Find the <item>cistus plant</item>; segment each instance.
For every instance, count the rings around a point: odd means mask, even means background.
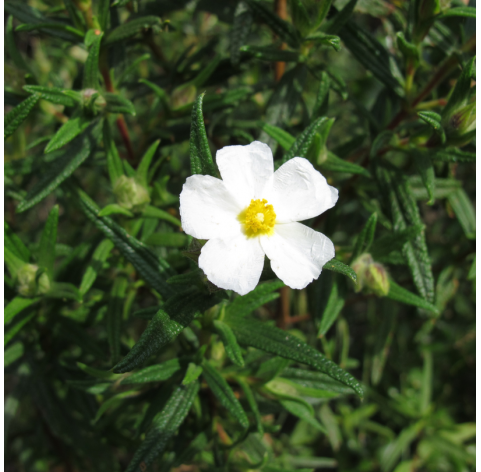
[[[474,441],[475,237],[475,5],[459,0],[335,0],[173,0],[6,0],[5,8],[5,291],[5,469],[11,471],[238,471],[467,472],[475,469]],[[244,277],[251,266],[249,253],[243,258],[242,235],[256,239],[255,276]],[[278,224],[297,228],[288,245],[273,247]],[[252,180],[281,176],[274,193],[256,191]],[[266,168],[257,167],[247,150],[260,148],[269,159]],[[213,192],[229,172],[236,183],[226,194]],[[239,207],[229,207],[230,194],[244,199]]]

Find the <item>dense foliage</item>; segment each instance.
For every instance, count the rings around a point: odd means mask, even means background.
[[[5,5],[5,388],[6,470],[17,471],[266,471],[319,470],[403,472],[413,471],[462,472],[474,469],[475,222],[474,217],[475,123],[474,8],[458,0],[335,0],[294,0],[273,2],[261,0],[7,0]],[[306,157],[340,192],[336,207],[306,223],[334,241],[337,258],[326,264],[320,278],[303,290],[291,290],[274,277],[267,260],[259,287],[242,297],[211,285],[196,264],[203,243],[182,232],[178,196],[187,177],[194,174],[218,175],[214,152],[227,145],[248,144],[257,139],[270,145],[278,165],[296,156]]]

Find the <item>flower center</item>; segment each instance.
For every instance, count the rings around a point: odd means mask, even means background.
[[[251,237],[265,234],[272,235],[276,219],[276,215],[273,206],[268,204],[267,200],[263,199],[252,199],[250,205],[239,214],[239,219],[244,226],[245,233]]]

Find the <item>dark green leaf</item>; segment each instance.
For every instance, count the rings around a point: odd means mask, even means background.
[[[4,221],[4,246],[10,250],[16,257],[25,262],[29,262],[30,256],[30,252],[28,248],[24,244],[20,238],[13,232],[6,221]]]
[[[319,44],[329,45],[336,51],[340,51],[340,40],[339,36],[326,34],[321,32],[316,32],[304,38],[304,41],[312,41]]]
[[[77,115],[77,116],[70,118],[57,132],[47,145],[44,152],[47,153],[52,152],[62,147],[71,141],[85,130],[90,125],[91,121],[86,117],[82,115]]]
[[[144,368],[123,379],[121,383],[124,385],[139,384],[151,382],[157,382],[167,380],[182,369],[182,364],[181,359],[175,357],[174,359]]]
[[[339,284],[334,279],[329,297],[320,322],[318,333],[318,337],[324,336],[336,320],[344,306],[345,301],[345,297],[341,293],[339,288]]]
[[[120,355],[120,344],[121,326],[125,302],[124,301],[128,284],[127,278],[123,276],[117,276],[114,281],[111,291],[106,317],[107,321],[107,336],[109,343],[112,362],[116,363]]]
[[[160,18],[156,16],[143,16],[129,21],[113,29],[106,37],[104,41],[104,44],[109,46],[121,41],[125,41],[138,33],[155,26],[159,27],[162,26],[162,22]]]
[[[153,218],[162,220],[167,221],[171,223],[175,226],[180,227],[182,222],[177,218],[166,211],[160,209],[149,205],[144,210],[142,214],[143,218]]]
[[[327,153],[327,159],[319,164],[320,169],[332,172],[346,173],[360,175],[370,178],[372,177],[370,172],[366,169],[360,165],[350,162],[340,158],[331,152],[329,150]]]
[[[109,216],[113,214],[121,214],[128,217],[132,218],[134,215],[133,213],[118,204],[110,204],[106,206],[98,213],[98,217]]]
[[[112,187],[115,187],[116,182],[124,173],[122,162],[119,155],[111,134],[110,125],[108,121],[109,120],[105,120],[103,130],[103,136],[104,148],[106,152],[107,158],[107,166]]]
[[[251,346],[294,361],[306,364],[328,375],[332,378],[350,387],[361,397],[363,396],[363,390],[359,382],[349,374],[340,368],[333,362],[295,336],[288,334],[284,331],[266,324],[262,322],[251,319],[246,319],[238,316],[226,315],[224,322],[230,325],[239,343],[247,346]]]
[[[241,350],[238,344],[235,336],[230,327],[225,323],[219,320],[214,320],[214,326],[215,330],[224,344],[225,350],[227,355],[232,362],[240,367],[244,367],[244,360],[242,356]]]
[[[44,227],[41,238],[40,243],[38,257],[38,263],[40,267],[46,270],[51,281],[53,277],[53,270],[55,259],[55,248],[57,240],[57,231],[59,212],[59,206],[55,205],[50,212]]]
[[[140,242],[113,221],[108,217],[98,217],[99,209],[95,203],[80,189],[76,189],[77,201],[85,214],[96,227],[108,238],[113,242],[115,246],[122,254],[135,268],[143,279],[163,296],[168,297],[174,293],[174,290],[167,284],[166,280],[175,273],[166,261],[158,257]]]
[[[99,62],[100,46],[102,39],[103,33],[100,32],[99,34],[96,34],[90,47],[88,56],[84,66],[83,81],[83,89],[89,89],[98,90],[99,86]]]
[[[216,369],[205,359],[203,363],[203,375],[209,387],[221,404],[223,406],[237,419],[243,428],[247,428],[249,426],[249,422],[245,412],[228,383]]]
[[[458,107],[462,106],[469,96],[471,89],[471,81],[475,74],[475,57],[472,57],[463,69],[457,81],[454,89],[449,98],[448,102],[442,112],[443,120],[448,120]]]
[[[327,30],[328,33],[337,34],[347,22],[349,20],[353,13],[358,0],[351,0],[346,3],[342,10],[337,13],[328,25]]]
[[[244,45],[248,33],[252,23],[252,14],[245,1],[241,0],[238,4],[235,11],[234,16],[230,39],[230,53],[231,63],[235,66],[237,66],[240,60],[240,47]]]
[[[77,41],[83,40],[84,36],[82,32],[75,28],[71,26],[65,24],[53,22],[45,22],[47,23],[25,24],[19,25],[16,29],[16,31],[32,31],[44,29],[45,30],[49,29],[50,30],[58,30],[63,31],[77,37]]]
[[[403,230],[397,231],[391,234],[386,235],[376,240],[372,248],[371,253],[374,259],[379,259],[387,256],[392,252],[402,250],[405,244],[410,241],[423,232],[425,228],[424,225],[416,225],[414,226],[410,226]]]
[[[140,338],[125,358],[120,361],[112,370],[116,373],[121,373],[128,372],[141,365],[152,355],[156,353],[163,347],[169,343],[178,336],[183,329],[188,326],[195,317],[219,302],[215,296],[207,295],[193,291],[189,291],[171,297],[155,315],[147,328],[142,334]]]
[[[473,205],[464,189],[460,188],[449,195],[448,200],[465,234],[468,239],[475,239],[476,231],[476,217]]]
[[[201,375],[203,371],[203,367],[200,365],[195,364],[194,362],[190,362],[187,367],[187,369],[184,378],[182,382],[182,385],[187,385],[197,380],[200,375]]]
[[[41,176],[39,180],[27,194],[25,198],[18,206],[17,211],[22,212],[30,208],[38,203],[51,193],[73,173],[94,151],[100,139],[102,127],[102,120],[98,120],[93,122],[82,134],[70,142],[70,144],[62,151],[61,155],[51,164],[49,169]]]
[[[463,151],[459,149],[455,148],[447,148],[431,151],[429,154],[432,160],[437,160],[447,162],[468,162],[468,163],[476,161],[476,153]]]
[[[113,249],[114,245],[109,239],[104,239],[97,247],[92,255],[92,259],[87,268],[82,278],[79,290],[82,296],[86,294],[96,280],[98,274],[102,268],[103,265],[109,256],[112,249]]]
[[[476,18],[476,8],[474,7],[464,6],[462,7],[457,7],[451,8],[446,10],[437,17],[437,18],[460,17],[472,18]]]
[[[427,310],[436,314],[440,314],[438,308],[424,299],[407,290],[396,284],[391,278],[389,292],[387,297],[393,300],[406,304],[411,305]]]
[[[300,43],[297,33],[291,24],[280,18],[263,2],[256,0],[246,0],[255,15],[259,16],[282,40],[294,48],[298,47]]]
[[[291,134],[284,130],[276,126],[265,123],[262,123],[261,126],[262,130],[274,139],[275,139],[278,144],[285,150],[289,150],[294,143],[295,139]]]
[[[139,165],[137,169],[136,175],[140,183],[146,186],[148,185],[148,171],[154,156],[160,143],[160,139],[154,142],[148,149],[142,158]]]
[[[135,116],[136,114],[135,108],[132,102],[125,98],[124,98],[117,94],[104,92],[102,96],[106,101],[106,111],[111,113],[122,114],[129,114]]]
[[[33,94],[18,105],[12,110],[4,117],[4,139],[5,139],[12,135],[15,131],[24,121],[30,113],[38,101],[40,96],[36,94]]]
[[[434,167],[428,153],[420,151],[421,150],[413,149],[412,153],[414,161],[422,180],[426,188],[429,198],[427,204],[434,204],[435,195],[434,197],[435,189],[435,176]]]
[[[8,323],[18,314],[29,307],[40,301],[40,298],[30,298],[16,297],[8,303],[4,310],[4,324]]]
[[[332,271],[337,272],[344,275],[349,278],[355,283],[357,281],[357,277],[355,271],[349,266],[343,263],[336,259],[332,259],[324,265],[323,269]]]
[[[168,247],[185,248],[188,244],[188,236],[184,233],[160,232],[155,232],[146,239],[146,244],[155,246]]]
[[[191,123],[190,144],[191,174],[202,174],[206,175],[217,176],[218,172],[212,158],[207,138],[202,111],[202,103],[204,94],[200,94],[197,98],[193,106],[192,111]]]
[[[327,121],[327,117],[320,117],[315,120],[303,131],[292,145],[284,156],[281,162],[282,164],[295,157],[302,157],[306,156],[309,148],[313,140],[315,135],[321,126]]]
[[[260,60],[271,62],[298,62],[300,59],[300,54],[296,51],[292,51],[279,49],[275,47],[269,46],[261,46],[245,45],[240,48],[240,51],[245,53]]]
[[[48,87],[32,85],[27,85],[22,88],[26,91],[32,94],[36,94],[40,96],[40,98],[44,99],[52,103],[61,105],[71,107],[78,105],[81,101],[81,97],[80,93],[72,90],[67,89],[63,89],[55,87]]]
[[[375,231],[376,229],[378,216],[377,213],[373,213],[369,218],[359,235],[356,241],[351,258],[351,261],[355,260],[358,256],[365,252],[368,252],[373,240]]]

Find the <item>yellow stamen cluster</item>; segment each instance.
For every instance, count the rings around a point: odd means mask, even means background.
[[[252,199],[250,204],[239,216],[239,220],[243,223],[245,232],[250,237],[258,236],[265,234],[269,235],[273,234],[273,230],[276,219],[276,215],[273,206],[268,204],[267,200],[263,199]]]

